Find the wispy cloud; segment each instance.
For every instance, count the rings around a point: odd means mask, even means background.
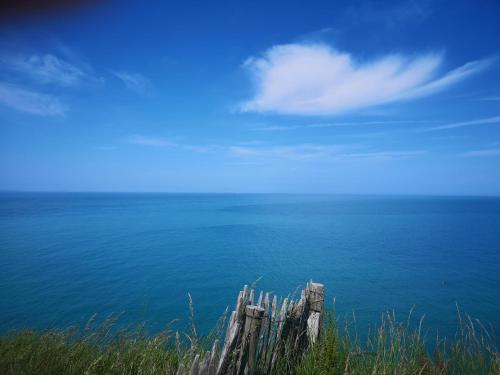
[[[428,123],[431,121],[411,120],[389,120],[385,121],[362,121],[340,122],[333,122],[319,123],[305,124],[283,125],[273,125],[261,126],[253,128],[252,130],[261,131],[284,131],[300,129],[305,129],[341,127],[375,126],[384,125],[414,124]]]
[[[137,73],[133,73],[121,71],[117,71],[111,70],[110,72],[116,77],[122,81],[126,88],[137,93],[142,95],[146,95],[150,93],[152,86],[151,82],[148,78],[143,75]]]
[[[162,147],[171,148],[175,148],[179,150],[185,150],[191,152],[203,154],[212,153],[219,151],[223,151],[227,149],[227,147],[215,144],[186,144],[179,142],[173,140],[169,138],[154,136],[136,134],[132,134],[125,137],[125,142],[131,144],[143,146]]]
[[[490,124],[500,124],[500,116],[492,117],[472,120],[452,123],[433,127],[418,129],[421,131],[433,131],[451,129],[470,126]]]
[[[229,152],[232,156],[244,158],[255,157],[274,158],[296,160],[314,160],[333,161],[362,160],[360,159],[377,161],[402,159],[416,156],[424,154],[427,151],[421,150],[374,151],[368,152],[356,152],[348,151],[354,146],[342,144],[329,145],[319,144],[299,144],[294,145],[263,147],[247,147],[235,146],[229,147]]]
[[[43,116],[54,115],[64,115],[67,109],[65,105],[57,98],[51,95],[40,93],[22,88],[16,85],[4,83],[0,83],[0,103],[12,108],[20,111]]]
[[[213,153],[219,151],[224,148],[222,146],[214,144],[211,144],[207,145],[182,145],[182,147],[186,150],[198,153]]]
[[[301,129],[305,127],[304,125],[287,125],[289,126],[283,125],[285,126],[279,125],[267,125],[269,126],[264,126],[253,128],[252,129],[252,130],[259,131],[286,131],[298,129]]]
[[[176,143],[168,139],[160,137],[144,136],[145,135],[132,134],[126,138],[127,143],[146,146],[163,147],[169,147],[176,146]]]
[[[94,86],[102,83],[103,79],[97,76],[90,65],[81,59],[66,46],[60,45],[57,55],[52,53],[41,53],[23,52],[21,47],[17,52],[7,51],[0,52],[0,78],[0,102],[16,110],[33,114],[46,116],[51,115],[62,115],[68,111],[68,107],[61,98],[60,93],[61,89],[65,89],[65,95],[70,94],[69,89],[85,86]]]
[[[500,156],[500,148],[492,148],[494,149],[490,149],[476,150],[470,151],[459,154],[459,156],[468,157],[474,157],[495,156]]]
[[[390,125],[409,124],[413,124],[418,123],[423,121],[415,120],[387,120],[383,121],[381,120],[379,121],[363,121],[341,122],[315,123],[305,125],[305,127],[312,128],[318,128],[341,127],[364,126],[383,125]]]
[[[428,54],[410,58],[399,55],[389,55],[369,62],[359,63],[348,53],[338,51],[325,44],[290,44],[275,46],[269,49],[260,57],[253,57],[247,60],[244,65],[256,83],[256,93],[253,98],[241,104],[241,111],[272,112],[286,114],[317,115],[333,115],[353,110],[406,100],[428,95],[444,89],[486,68],[492,62],[488,60],[473,61],[439,76],[438,72],[443,62],[442,54]]]
[[[275,145],[266,145],[260,141],[254,141],[235,143],[231,145],[215,144],[192,144],[172,141],[171,139],[133,134],[126,138],[127,143],[136,145],[161,147],[203,154],[211,154],[228,155],[252,164],[274,160],[309,161],[322,162],[366,160],[373,161],[382,161],[406,159],[419,156],[428,152],[424,150],[371,150],[364,145],[355,143],[343,144],[328,144],[310,143]]]
[[[309,144],[298,144],[300,145],[261,147],[256,147],[232,146],[228,148],[231,155],[241,157],[269,157],[291,159],[298,160],[315,159],[328,157],[335,154],[345,147],[344,145],[331,145]]]
[[[423,155],[428,152],[425,150],[397,150],[395,151],[384,151],[372,152],[358,153],[354,153],[339,155],[339,159],[367,159],[376,161],[401,160]]]
[[[0,56],[0,63],[3,69],[7,70],[24,78],[28,78],[40,84],[52,84],[65,87],[76,86],[87,84],[96,84],[102,82],[102,78],[95,76],[89,65],[77,66],[77,65],[52,54],[31,54],[27,55],[19,54],[5,54]]]

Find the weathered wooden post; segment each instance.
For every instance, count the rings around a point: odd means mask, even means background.
[[[208,352],[205,357],[203,361],[200,365],[199,368],[197,375],[209,375],[209,370],[210,356],[210,352]]]
[[[260,291],[259,297],[258,299],[257,306],[262,307],[263,295],[263,291]]]
[[[321,318],[323,310],[324,304],[324,285],[322,284],[310,282],[309,284],[308,293],[309,311],[310,310],[309,316],[307,322],[307,328],[309,340],[311,344],[314,344],[317,340],[319,338],[321,326]]]
[[[268,326],[267,339],[266,337],[265,350],[264,365],[268,368],[268,363],[270,363],[272,356],[273,347],[274,341],[276,316],[277,310],[277,298],[276,294],[273,298],[271,306],[271,313]]]
[[[227,329],[224,345],[220,357],[217,367],[216,374],[221,375],[226,374],[229,367],[234,364],[232,360],[232,355],[235,348],[239,347],[241,340],[241,336],[245,319],[245,310],[248,303],[249,296],[248,285],[244,285],[243,291],[240,291],[237,301],[236,308],[232,313]]]
[[[293,350],[298,351],[300,346],[302,349],[304,346],[304,342],[307,342],[307,323],[308,315],[306,314],[307,302],[307,294],[306,289],[302,289],[301,296],[299,300],[295,306],[294,311],[292,311],[292,317],[295,321],[296,326],[294,332],[295,338],[294,336]]]
[[[209,375],[214,375],[216,374],[217,366],[219,358],[219,341],[220,340],[216,339],[213,344],[212,347],[210,354],[209,367],[209,372],[208,370]]]
[[[274,345],[273,354],[268,372],[271,373],[274,368],[282,347],[282,338],[283,330],[287,316],[288,298],[285,298],[283,301],[278,320],[278,324],[275,341]]]
[[[269,292],[266,292],[264,299],[263,305],[259,305],[264,308],[264,314],[261,327],[261,332],[259,340],[260,344],[258,357],[260,362],[265,362],[265,357],[266,353],[269,334],[269,327],[271,323],[270,320],[270,314],[269,310],[270,306],[270,299]]]
[[[237,340],[240,327],[237,316],[237,311],[233,311],[229,322],[224,345],[217,368],[216,373],[218,375],[222,375],[226,373],[226,370],[229,365],[230,356],[236,345]]]
[[[238,375],[246,374],[251,375],[255,374],[257,358],[257,348],[262,320],[264,313],[264,309],[255,305],[247,305],[245,312],[245,323],[243,340],[240,351],[240,355],[238,363]],[[244,371],[248,364],[247,372]]]
[[[259,306],[247,306],[246,313],[246,321],[245,332],[247,332],[247,324],[249,327],[249,344],[248,367],[248,375],[252,375],[256,373],[255,372],[257,361],[257,349],[259,340],[259,336],[262,323],[262,320],[264,316],[264,309]]]
[[[198,354],[197,354],[194,359],[192,363],[191,368],[189,374],[190,375],[198,375],[199,363],[200,359],[200,355]]]
[[[199,355],[195,357],[190,366],[184,369],[180,366],[178,374],[191,374],[196,370],[198,375],[252,375],[261,370],[267,373],[273,373],[278,360],[285,357],[293,361],[308,345],[314,344],[320,336],[321,323],[324,306],[324,284],[310,282],[302,292],[299,300],[285,298],[279,309],[277,297],[274,296],[271,304],[269,293],[260,292],[257,299],[256,291],[245,286],[238,296],[236,307],[229,320],[223,347],[219,358],[218,343],[214,343],[212,350],[205,355],[202,360]]]

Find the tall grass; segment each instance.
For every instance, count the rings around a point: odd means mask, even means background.
[[[376,330],[366,335],[367,339],[361,340],[347,323],[341,323],[330,311],[325,318],[321,338],[314,346],[298,357],[290,357],[286,352],[278,361],[275,373],[284,374],[431,374],[500,374],[500,356],[495,346],[495,341],[490,329],[486,329],[480,322],[469,317],[458,314],[459,320],[456,336],[449,340],[441,339],[428,340],[422,333],[422,319],[417,328],[410,328],[409,320],[399,323],[393,313],[384,313],[380,324]],[[199,337],[194,322],[194,308],[190,302],[191,324],[189,332],[181,333],[173,331],[170,326],[155,335],[148,334],[144,326],[119,330],[114,329],[116,318],[112,317],[98,325],[93,319],[83,328],[40,332],[28,331],[14,333],[0,337],[0,374],[175,374],[180,363],[187,363],[197,354],[203,354],[208,349],[215,338],[223,339],[225,316],[221,318],[214,330],[207,336]]]
[[[171,344],[175,334],[167,329],[152,336],[148,335],[143,325],[131,329],[113,330],[115,318],[111,316],[98,326],[93,325],[91,321],[82,329],[72,328],[64,330],[52,330],[44,332],[26,331],[5,335],[0,338],[0,374],[150,374],[154,373],[169,374],[174,374],[179,363],[179,354]]]
[[[352,330],[347,324],[341,329],[338,321],[330,314],[325,321],[322,336],[317,344],[302,356],[293,369],[293,373],[298,374],[434,374],[500,374],[500,356],[495,346],[495,341],[491,333],[478,321],[467,316],[465,320],[460,319],[457,333],[452,341],[438,339],[431,343],[422,333],[422,317],[416,330],[410,328],[409,319],[405,322],[398,322],[394,313],[387,312],[382,315],[382,320],[377,330],[369,335],[363,344],[357,337],[351,337]],[[435,348],[431,353],[429,347]]]

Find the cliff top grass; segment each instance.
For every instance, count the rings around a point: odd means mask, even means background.
[[[500,374],[500,355],[495,346],[495,340],[490,331],[477,320],[458,314],[459,321],[455,337],[448,339],[428,339],[423,333],[422,319],[416,328],[410,328],[409,321],[398,322],[393,313],[383,313],[381,324],[362,341],[353,334],[350,325],[336,318],[332,312],[327,312],[319,341],[298,358],[279,358],[275,371],[276,374],[464,374]],[[190,332],[180,333],[168,328],[156,334],[148,334],[143,325],[130,329],[114,330],[115,318],[110,318],[99,324],[92,324],[92,320],[85,327],[60,330],[15,332],[0,337],[0,373],[5,374],[175,374],[180,363],[189,363],[195,354],[205,352],[216,337],[223,338],[224,320],[220,321],[210,335],[198,338],[193,318]]]

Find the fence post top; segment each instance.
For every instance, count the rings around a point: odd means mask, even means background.
[[[246,315],[250,317],[260,318],[263,316],[264,312],[264,308],[260,307],[256,305],[247,305],[245,311]]]
[[[311,282],[310,285],[310,291],[316,292],[319,293],[323,293],[324,291],[324,284]]]

